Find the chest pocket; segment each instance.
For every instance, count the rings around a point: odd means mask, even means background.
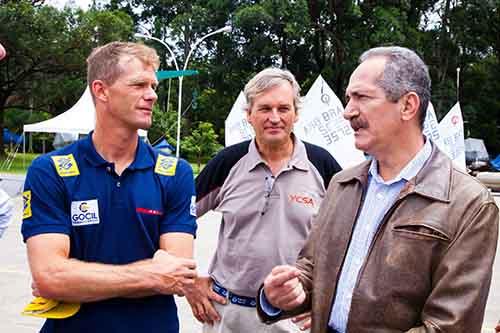
[[[430,220],[419,220],[409,219],[407,220],[396,221],[392,226],[392,230],[396,235],[407,238],[424,240],[436,240],[448,243],[451,241],[451,236],[449,231],[444,230],[439,224],[440,223]]]

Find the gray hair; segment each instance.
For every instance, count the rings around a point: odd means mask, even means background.
[[[275,87],[287,82],[292,86],[294,97],[294,104],[295,112],[297,113],[301,105],[300,94],[300,87],[294,76],[290,71],[277,68],[269,67],[256,74],[244,87],[244,93],[247,102],[246,109],[249,110],[254,102],[256,96],[271,88]]]
[[[414,51],[403,47],[393,46],[391,47],[379,47],[370,49],[364,52],[360,58],[360,63],[372,57],[383,57],[387,59],[382,76],[377,81],[377,85],[383,89],[388,99],[394,102],[398,100],[405,94],[409,92],[414,92],[420,97],[419,114],[420,126],[423,128],[427,108],[430,101],[431,93],[431,83],[428,68],[420,57]]]

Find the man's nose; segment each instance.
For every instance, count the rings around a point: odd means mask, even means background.
[[[272,122],[279,122],[280,120],[281,119],[278,111],[277,108],[273,108],[269,117],[269,120]]]
[[[359,115],[359,112],[352,101],[353,100],[350,100],[345,107],[343,115],[346,120],[350,120],[350,119]]]
[[[147,88],[149,89],[145,92],[144,97],[145,100],[152,100],[154,103],[158,98],[158,96],[156,92],[153,88]]]

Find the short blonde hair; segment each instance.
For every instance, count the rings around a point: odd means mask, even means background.
[[[136,58],[143,62],[144,64],[153,66],[156,71],[159,66],[159,58],[155,50],[143,44],[127,42],[112,42],[105,45],[95,48],[91,53],[87,59],[87,83],[90,87],[95,80],[101,80],[109,85],[113,84],[123,71],[124,68],[121,66],[120,61],[125,57]]]
[[[287,82],[290,84],[293,90],[294,100],[294,106],[296,114],[299,110],[301,105],[300,94],[300,87],[292,73],[287,70],[277,68],[269,67],[256,74],[244,87],[244,92],[247,102],[246,109],[249,111],[257,95],[269,89],[280,85]]]

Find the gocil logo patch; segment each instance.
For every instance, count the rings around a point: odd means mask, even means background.
[[[82,201],[73,201],[71,204],[71,221],[73,226],[82,226],[86,225],[97,224],[100,222],[99,215],[98,202],[96,198],[92,200]]]
[[[89,207],[87,203],[88,202],[82,202],[79,207],[80,211],[84,213],[86,213],[88,211]]]

